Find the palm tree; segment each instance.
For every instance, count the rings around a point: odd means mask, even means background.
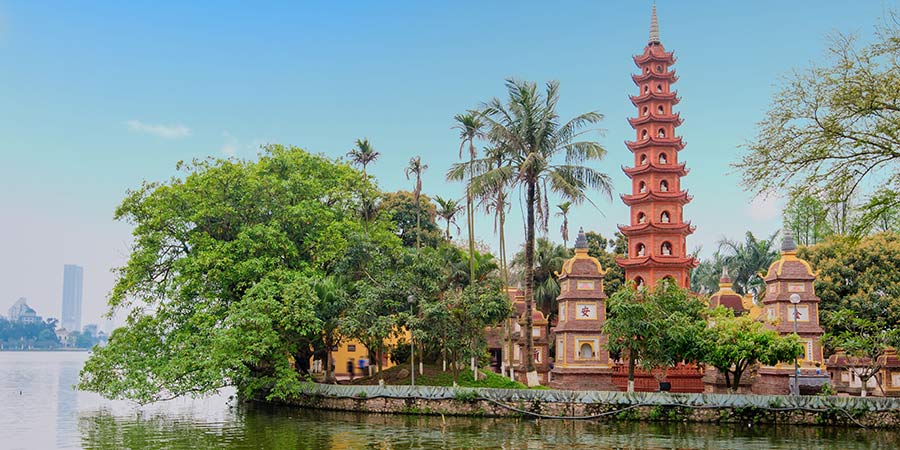
[[[468,188],[475,195],[480,195],[498,185],[508,185],[525,189],[526,220],[525,259],[525,328],[523,332],[526,337],[525,355],[533,355],[532,320],[534,298],[534,254],[536,221],[546,231],[549,212],[547,195],[549,190],[576,204],[586,199],[585,191],[590,188],[597,188],[611,198],[612,184],[608,176],[582,164],[586,161],[602,159],[606,152],[598,142],[580,139],[586,126],[600,121],[603,117],[597,112],[584,113],[561,125],[556,109],[559,97],[559,82],[548,82],[545,94],[538,93],[536,83],[507,80],[506,85],[510,97],[506,103],[496,98],[487,103],[482,118],[489,129],[487,138],[502,151],[504,164],[493,168],[493,160],[489,158],[471,161],[467,164],[457,163],[449,170],[448,179],[462,180],[467,173],[472,173]],[[525,363],[529,385],[538,384],[533,359],[527,356]],[[565,162],[557,163],[559,157],[563,157]]]
[[[453,224],[457,230],[458,235],[460,231],[460,228],[456,222],[456,215],[462,210],[463,206],[458,201],[451,199],[445,199],[438,195],[434,197],[438,205],[437,215],[446,221],[446,228],[445,233],[447,240],[451,239],[450,234],[450,225]]]
[[[378,158],[380,153],[374,150],[367,138],[356,140],[356,147],[350,150],[347,154],[353,164],[361,166],[363,173],[363,191],[362,195],[363,211],[366,232],[368,233],[369,214],[372,207],[368,204],[367,191],[368,182],[367,171],[367,166]]]
[[[410,179],[411,175],[415,175],[416,183],[413,193],[416,206],[416,249],[419,250],[420,246],[420,218],[421,212],[420,203],[420,199],[422,188],[421,176],[424,171],[428,169],[428,165],[422,163],[420,156],[415,156],[409,160],[409,164],[405,171],[406,178]]]
[[[556,300],[560,293],[560,288],[554,273],[560,272],[563,264],[570,256],[569,250],[565,247],[554,243],[546,238],[537,238],[535,243],[533,279],[535,304],[549,320],[551,314],[556,312]],[[522,268],[525,264],[524,251],[520,251],[513,258],[512,266]]]
[[[778,232],[773,233],[766,239],[757,239],[749,230],[745,236],[744,242],[735,241],[727,239],[720,241],[720,251],[732,277],[734,290],[739,294],[743,295],[749,293],[758,301],[765,289],[764,276],[768,268],[779,256],[779,249],[776,242]]]
[[[473,163],[478,154],[474,144],[474,139],[483,139],[485,136],[483,131],[484,123],[481,119],[481,113],[470,111],[465,114],[458,114],[453,118],[456,122],[453,128],[459,130],[459,134],[461,141],[459,149],[459,158],[462,159],[464,150],[468,143],[468,153],[469,157],[468,170],[468,174],[470,181],[473,176]],[[474,255],[475,251],[474,228],[474,197],[469,185],[467,183],[466,192],[466,204],[468,232],[470,281],[475,279]]]
[[[505,286],[509,286],[509,280],[506,251],[505,242],[505,229],[506,213],[509,207],[507,191],[507,187],[503,182],[486,189],[479,197],[479,206],[484,208],[485,212],[494,215],[494,230],[495,234],[499,234],[499,253],[501,276]],[[499,168],[504,164],[503,153],[497,148],[490,148],[486,150],[487,158],[492,159],[491,168]]]
[[[563,217],[563,222],[560,229],[564,243],[564,247],[568,249],[567,244],[569,234],[568,223],[568,217],[569,210],[572,204],[572,201],[566,201],[556,206],[559,210],[556,215]]]

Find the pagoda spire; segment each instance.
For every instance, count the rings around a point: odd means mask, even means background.
[[[659,44],[661,43],[659,35],[659,28],[656,7],[655,1],[652,8],[651,22],[650,27],[649,40],[649,44]]]

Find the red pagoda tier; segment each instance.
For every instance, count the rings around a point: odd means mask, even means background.
[[[679,161],[679,152],[685,147],[685,143],[675,130],[682,122],[680,115],[672,109],[680,100],[672,86],[678,79],[672,67],[676,60],[672,52],[667,52],[660,41],[656,13],[654,6],[649,41],[642,54],[632,58],[641,72],[631,77],[638,87],[638,95],[629,97],[637,109],[637,117],[628,119],[630,125],[635,131],[637,139],[624,143],[634,155],[634,166],[622,168],[632,182],[632,193],[621,195],[622,201],[631,208],[630,223],[618,227],[629,240],[628,256],[616,261],[625,271],[626,280],[633,281],[639,286],[654,286],[662,278],[671,278],[682,288],[689,287],[690,271],[698,262],[686,252],[686,237],[696,229],[683,218],[683,206],[690,202],[691,198],[681,185],[681,178],[689,173],[684,163]]]

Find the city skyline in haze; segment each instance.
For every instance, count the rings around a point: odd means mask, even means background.
[[[0,304],[10,305],[21,296],[44,317],[59,316],[63,281],[58,268],[72,262],[84,267],[82,322],[98,324],[114,279],[113,269],[124,264],[129,252],[131,225],[113,220],[115,208],[128,191],[145,181],[165,181],[176,175],[176,162],[209,156],[254,158],[260,143],[283,143],[340,159],[358,138],[367,137],[383,156],[368,169],[384,192],[412,188],[401,169],[417,154],[431,167],[423,176],[423,191],[431,197],[461,198],[464,186],[443,180],[447,170],[457,159],[459,143],[451,117],[495,96],[504,98],[503,80],[509,76],[541,83],[553,79],[561,82],[560,113],[563,119],[594,109],[605,115],[602,134],[591,135],[605,146],[609,155],[595,167],[611,176],[616,190],[612,200],[591,193],[600,210],[584,204],[569,215],[570,233],[580,227],[610,236],[629,214],[617,195],[631,190],[622,169],[633,157],[622,142],[635,139],[626,119],[637,114],[627,97],[637,93],[630,76],[638,71],[631,58],[647,44],[651,2],[567,2],[548,10],[546,2],[425,4],[417,2],[369,3],[351,1],[335,5],[218,3],[214,6],[184,3],[56,3],[0,1],[0,159],[0,210],[8,212],[0,230]],[[733,3],[657,1],[662,44],[677,56],[679,111],[686,122],[678,130],[688,145],[679,156],[691,171],[683,183],[694,199],[684,212],[698,230],[688,238],[688,248],[709,255],[721,237],[740,239],[748,229],[763,238],[780,228],[780,201],[753,197],[738,185],[740,176],[731,169],[767,108],[782,76],[823,58],[830,32],[858,33],[865,41],[886,10],[897,7],[896,1],[818,1]],[[509,254],[516,252],[524,238],[518,196],[514,197],[507,230]],[[476,237],[496,249],[492,219],[481,214],[476,220]],[[552,217],[549,236],[559,243],[559,218]]]

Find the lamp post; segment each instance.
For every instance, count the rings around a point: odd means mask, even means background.
[[[793,330],[796,337],[797,335],[797,324],[799,313],[798,305],[801,300],[801,296],[795,293],[790,295],[789,300],[792,305],[794,305],[793,318]],[[794,367],[794,384],[792,392],[795,395],[799,395],[798,373],[799,371],[798,360],[795,356]],[[805,354],[805,348],[804,351]]]
[[[415,386],[415,377],[414,354],[414,350],[413,331],[411,326],[409,327],[410,339],[410,368],[411,386]],[[416,302],[416,299],[414,295],[410,294],[407,298],[408,302],[410,306],[410,325],[414,312],[414,306]]]

